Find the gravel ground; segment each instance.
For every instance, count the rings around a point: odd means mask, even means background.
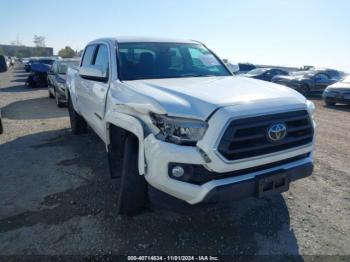
[[[327,108],[319,98],[313,98],[317,106],[316,117],[318,132],[314,173],[311,177],[298,181],[291,185],[290,191],[278,196],[262,199],[248,199],[227,205],[185,208],[173,211],[166,203],[160,202],[156,194],[151,194],[152,201],[142,214],[133,218],[116,216],[116,202],[119,180],[111,180],[108,173],[104,145],[93,132],[78,137],[71,134],[66,109],[57,107],[44,88],[28,89],[23,86],[27,74],[19,67],[0,74],[0,106],[2,110],[5,133],[0,136],[0,255],[21,254],[90,254],[94,255],[105,254],[157,255],[172,254],[233,254],[292,255],[303,260],[309,255],[350,255],[350,131],[350,106]]]

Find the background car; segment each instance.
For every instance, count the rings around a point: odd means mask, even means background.
[[[325,102],[328,106],[333,106],[337,103],[348,104],[350,104],[350,76],[347,76],[345,79],[332,85],[327,87],[323,93],[323,98]]]
[[[68,67],[71,66],[79,65],[79,63],[80,59],[63,59],[59,60],[56,60],[52,66],[52,68],[48,73],[48,87],[49,97],[51,98],[55,98],[57,106],[60,107],[65,106],[67,102],[65,88],[66,76]]]
[[[52,64],[56,61],[54,58],[37,58],[30,66],[31,70],[31,73],[28,77],[26,81],[26,86],[31,87],[44,86],[46,87],[48,82],[47,81],[47,77],[48,73],[51,69]]]
[[[286,76],[290,74],[286,71],[280,69],[268,68],[257,68],[250,71],[243,75],[243,76],[256,79],[267,81],[271,81],[275,76]]]
[[[305,96],[306,96],[312,93],[320,93],[324,91],[326,87],[335,83],[339,81],[339,78],[334,78],[338,76],[334,71],[337,70],[331,70],[327,69],[325,70],[319,70],[301,71],[293,73],[289,76],[277,76],[272,79],[272,82],[283,85],[287,86],[296,90]]]

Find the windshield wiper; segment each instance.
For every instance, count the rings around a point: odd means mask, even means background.
[[[210,74],[185,74],[177,76],[178,77],[211,77],[216,75]]]

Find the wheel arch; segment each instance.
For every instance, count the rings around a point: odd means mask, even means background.
[[[144,140],[144,130],[141,121],[134,117],[133,116],[113,111],[115,112],[107,116],[106,121],[106,139],[105,137],[107,153],[111,148],[111,143],[112,137],[116,132],[120,132],[125,134],[124,138],[122,142],[125,143],[126,135],[133,135],[138,141],[138,169],[140,175],[144,175],[146,170],[145,165],[146,165],[145,160],[143,140]]]

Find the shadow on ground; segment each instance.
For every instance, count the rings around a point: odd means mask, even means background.
[[[162,199],[153,199],[158,193],[150,192],[151,200],[144,212],[138,216],[131,218],[116,216],[116,201],[118,194],[119,180],[111,180],[109,176],[104,146],[95,134],[89,133],[82,136],[73,136],[67,129],[24,136],[0,146],[0,155],[7,154],[5,158],[0,160],[0,174],[15,175],[11,170],[30,168],[26,180],[19,178],[14,180],[17,185],[11,184],[15,191],[33,186],[35,184],[22,184],[33,179],[40,179],[36,190],[44,192],[37,209],[30,209],[7,216],[3,213],[0,220],[0,242],[4,241],[1,235],[28,229],[43,224],[48,231],[50,227],[59,227],[75,218],[85,218],[91,222],[88,227],[76,222],[69,225],[72,233],[82,238],[81,242],[74,242],[74,247],[68,245],[62,252],[70,252],[76,254],[76,250],[84,250],[83,244],[86,237],[93,238],[93,242],[102,244],[102,253],[123,254],[171,254],[175,255],[196,254],[284,254],[298,255],[299,250],[294,232],[290,230],[290,221],[288,208],[282,196],[277,196],[265,199],[248,199],[227,205],[188,207],[186,212],[174,212],[171,207],[157,207]],[[25,192],[18,194],[2,187],[6,187],[6,175],[0,177],[0,194],[2,200],[11,199],[11,205],[26,202],[28,197]],[[56,183],[63,183],[66,178],[74,178],[80,183],[72,184],[68,189],[57,192],[49,189]],[[31,242],[31,239],[22,239],[26,235],[16,234],[16,237],[7,238],[14,242],[4,244],[7,248],[18,243]],[[52,240],[47,235],[43,244],[46,251],[52,246],[57,247],[57,237],[52,236]],[[40,174],[46,178],[36,178],[44,162],[46,169],[53,172]],[[60,239],[62,247],[69,236]],[[302,257],[296,256],[293,261],[301,261]],[[12,199],[3,194],[12,192]],[[94,227],[98,228],[98,234],[85,232],[95,232]],[[32,162],[39,157],[40,161]],[[46,235],[43,230],[40,234]],[[19,163],[14,160],[21,159]]]
[[[4,118],[12,119],[17,120],[44,119],[55,118],[68,116],[67,110],[64,108],[58,108],[52,99],[50,99],[47,97],[42,97],[38,98],[30,99],[19,101],[14,102],[2,108],[2,113]]]

